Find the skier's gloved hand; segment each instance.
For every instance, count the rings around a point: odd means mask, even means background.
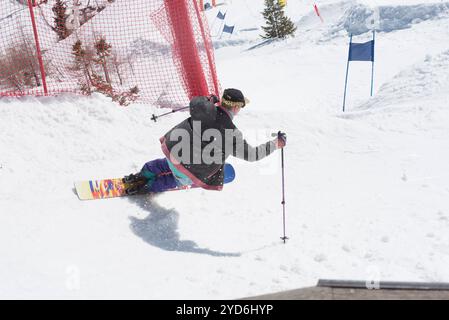
[[[286,133],[284,133],[279,131],[278,135],[277,133],[277,137],[274,141],[277,149],[281,149],[285,147],[287,142],[287,137]]]
[[[210,95],[208,98],[208,100],[214,104],[218,103],[219,102],[219,98],[215,95]]]

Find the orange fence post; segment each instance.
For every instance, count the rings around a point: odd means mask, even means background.
[[[44,89],[44,95],[48,95],[47,85],[46,80],[46,76],[43,61],[42,56],[37,29],[33,7],[32,0],[28,0],[28,3],[30,14],[34,35],[36,47],[36,51],[40,68],[41,76]]]

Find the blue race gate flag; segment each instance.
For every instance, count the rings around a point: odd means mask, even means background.
[[[225,24],[223,29],[223,33],[224,32],[232,34],[234,30],[235,25],[234,27],[233,25],[232,27]]]
[[[223,14],[223,12],[222,14],[220,10],[217,15],[217,18],[223,20],[225,19],[226,15],[226,13]]]
[[[373,40],[363,43],[353,43],[351,39],[353,38],[352,33],[350,37],[349,52],[347,64],[345,84],[343,103],[343,112],[345,112],[346,99],[347,87],[348,83],[349,65],[351,61],[367,61],[372,63],[371,80],[371,97],[373,94],[374,75],[375,47],[375,30],[373,30]]]
[[[374,40],[364,43],[350,43],[349,61],[374,61]]]

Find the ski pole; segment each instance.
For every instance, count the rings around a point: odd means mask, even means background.
[[[176,112],[188,109],[191,106],[185,106],[187,107],[182,107],[178,109],[175,109],[171,111],[157,116],[154,114],[152,114],[151,120],[152,120],[157,123],[157,119],[168,115]],[[220,101],[218,97],[216,95],[212,94],[207,97],[208,101],[212,102],[214,105],[218,103]]]
[[[282,182],[282,202],[281,202],[283,209],[283,237],[280,238],[284,241],[285,244],[287,239],[289,239],[286,235],[286,223],[285,219],[286,215],[285,204],[286,204],[285,197],[285,171],[284,152],[284,148],[282,148],[281,151],[281,162]],[[278,137],[278,139],[282,137],[286,137],[286,134],[280,131],[271,135],[276,136]]]
[[[282,148],[281,150],[281,154],[282,174],[282,201],[281,203],[283,207],[283,237],[280,238],[284,241],[285,244],[288,237],[286,237],[286,231],[285,212],[286,214],[285,205],[285,178],[284,159],[284,148]]]
[[[152,114],[151,120],[154,120],[152,121],[157,122],[157,119],[179,111],[185,110],[189,108],[189,106],[185,107],[184,107],[177,109],[175,109],[169,112],[159,115]]]

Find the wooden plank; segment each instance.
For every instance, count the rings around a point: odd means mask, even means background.
[[[405,282],[380,282],[380,289],[366,289],[366,282],[358,281],[320,280],[316,287],[305,288],[252,297],[242,299],[244,300],[449,300],[449,284],[445,283],[427,283]]]
[[[242,299],[245,300],[449,300],[449,291],[435,290],[388,290],[384,289],[378,290],[339,288],[334,288],[312,287],[313,288],[308,288],[258,296]]]
[[[383,281],[379,281],[378,286],[379,289],[402,290],[449,290],[449,283],[422,282],[401,282]],[[370,288],[366,281],[342,280],[332,280],[320,279],[316,287],[344,288],[347,288],[370,289]]]

